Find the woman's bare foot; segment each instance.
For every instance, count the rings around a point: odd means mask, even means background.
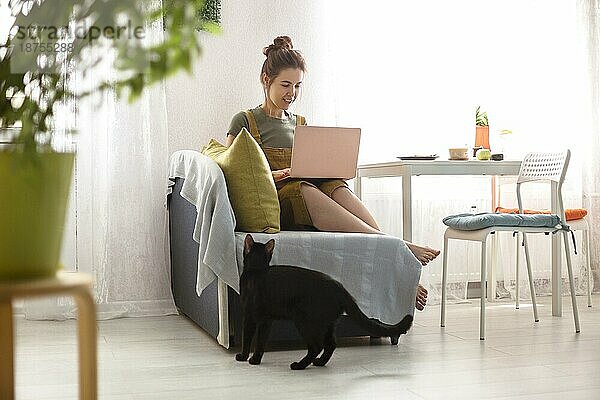
[[[422,311],[426,305],[428,292],[427,291],[421,284],[418,284],[416,296],[416,301],[415,306],[417,310]]]
[[[409,242],[405,242],[410,250],[421,263],[423,266],[427,264],[432,260],[436,258],[440,253],[440,251],[429,248],[430,247],[419,246]]]

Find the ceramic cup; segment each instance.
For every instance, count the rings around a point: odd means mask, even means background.
[[[468,148],[449,148],[449,159],[452,160],[467,160],[468,158]]]

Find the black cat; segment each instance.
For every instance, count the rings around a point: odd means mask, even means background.
[[[252,235],[247,235],[244,244],[244,268],[240,281],[243,323],[242,352],[236,355],[236,361],[248,361],[252,340],[256,333],[255,351],[249,360],[249,364],[260,364],[268,337],[272,320],[285,319],[293,321],[308,347],[308,354],[298,362],[294,362],[289,366],[294,370],[304,369],[311,364],[323,367],[329,360],[336,347],[334,332],[337,321],[344,311],[361,327],[374,336],[391,336],[393,341],[401,334],[405,334],[411,326],[413,317],[407,314],[397,325],[387,325],[374,318],[368,318],[360,309],[353,298],[339,282],[320,272],[292,266],[269,266],[275,243],[273,239],[264,244],[253,241]]]

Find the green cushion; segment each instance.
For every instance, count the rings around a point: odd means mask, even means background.
[[[210,157],[219,165],[223,172],[226,180],[229,197],[236,219],[236,231],[275,233],[280,232],[280,207],[277,192],[267,160],[262,150],[246,129],[242,128],[229,148],[212,139],[203,149],[201,153]]]

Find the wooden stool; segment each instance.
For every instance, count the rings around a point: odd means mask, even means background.
[[[60,272],[53,278],[13,282],[0,281],[0,400],[14,400],[13,339],[12,298],[57,295],[70,295],[75,299],[78,309],[79,372],[79,391],[80,399],[93,400],[97,399],[97,342],[95,305],[91,292],[92,276],[80,273],[72,273]]]

